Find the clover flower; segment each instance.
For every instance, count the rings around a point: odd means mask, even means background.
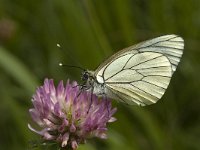
[[[76,82],[71,83],[68,81],[65,87],[62,80],[56,88],[52,79],[45,79],[43,86],[39,86],[32,98],[33,108],[29,110],[33,120],[40,126],[41,130],[39,131],[35,129],[28,125],[29,129],[42,136],[45,141],[50,141],[57,142],[62,148],[66,148],[77,149],[78,145],[86,142],[86,139],[93,137],[98,137],[103,139],[107,138],[106,135],[107,127],[107,123],[112,122],[116,120],[112,115],[116,112],[116,108],[112,109],[110,101],[103,98],[100,100],[95,95],[85,91],[81,92],[78,97],[79,89]],[[92,95],[92,101],[90,100]]]

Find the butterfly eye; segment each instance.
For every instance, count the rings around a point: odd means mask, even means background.
[[[84,81],[86,81],[89,77],[89,76],[88,72],[83,72],[81,80],[82,79]]]

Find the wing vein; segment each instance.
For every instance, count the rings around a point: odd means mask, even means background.
[[[168,41],[172,42],[169,40],[179,37],[177,36],[171,38],[170,39],[164,40],[159,41],[151,44],[143,47],[134,48],[131,50],[137,50],[150,47],[154,45],[162,42]]]
[[[102,76],[104,76],[105,72],[105,70],[109,67],[111,63],[121,57],[128,55],[129,55],[131,54],[124,54],[126,55],[121,55],[121,56],[116,58],[116,59],[111,60],[107,65],[103,71]],[[131,57],[132,57],[133,56],[131,56]],[[119,72],[120,72],[120,71],[119,70]]]
[[[153,83],[143,80],[140,81],[145,82],[147,82],[145,83],[151,84],[155,86],[163,89],[166,90],[165,88],[157,85]]]
[[[136,86],[132,84],[129,84],[132,86],[136,88],[141,91],[142,91],[147,94],[151,95],[151,96],[156,98],[159,99],[158,97],[149,93],[144,90],[143,90]]]
[[[127,69],[132,69],[130,68],[135,67],[139,65],[147,62],[158,58],[163,56],[164,55],[160,55],[151,59],[149,59],[145,61],[144,61],[132,66],[129,68]]]
[[[108,87],[112,92],[119,96],[117,92],[114,91],[117,91],[123,95],[123,94],[129,97],[132,97],[130,96],[129,95],[118,90],[113,89],[112,87]],[[147,104],[137,99],[133,98],[135,100],[140,103],[145,104],[143,105],[147,105]],[[136,94],[136,95],[141,97],[141,96],[132,91],[131,92],[135,94]],[[130,90],[123,88],[124,89],[130,91]],[[125,102],[126,104],[128,103],[126,102]],[[148,98],[147,100],[149,101]],[[143,98],[144,98],[144,97],[143,96]],[[146,98],[145,97],[145,99],[146,99]],[[124,101],[124,100],[123,99],[123,101]]]

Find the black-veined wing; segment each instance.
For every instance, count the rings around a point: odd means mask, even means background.
[[[99,83],[104,83],[106,87],[106,93],[109,97],[113,97],[119,99],[119,100],[128,104],[148,105],[157,102],[161,98],[169,84],[171,77],[177,66],[183,53],[184,43],[182,38],[178,36],[174,35],[167,35],[156,38],[140,43],[124,49],[120,51],[112,56],[96,69],[95,74],[96,78]]]

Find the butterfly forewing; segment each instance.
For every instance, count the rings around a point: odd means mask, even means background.
[[[156,38],[152,39],[137,45],[134,49],[138,49],[141,52],[148,52],[146,51],[156,52],[160,53],[166,56],[169,60],[172,66],[173,73],[175,71],[178,64],[183,53],[184,43],[183,39],[180,37],[176,35],[166,35]]]
[[[179,62],[183,52],[184,43],[182,38],[175,35],[166,35],[146,41],[130,47],[124,49],[120,51],[112,56],[96,69],[95,74],[96,78],[99,83],[103,83],[105,86],[105,92],[108,97],[114,98],[128,104],[135,104],[144,106],[149,104],[156,103],[163,95],[165,91],[169,84],[171,77],[177,66]]]

